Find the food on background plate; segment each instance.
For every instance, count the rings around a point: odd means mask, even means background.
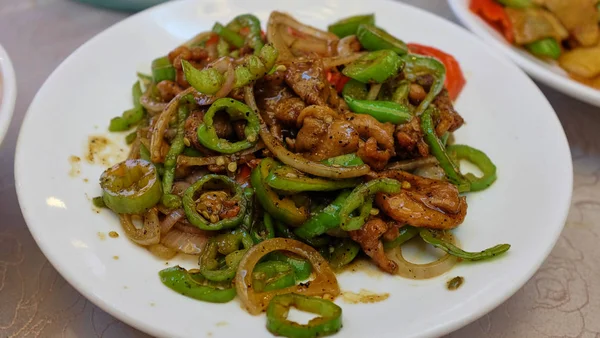
[[[468,212],[465,193],[487,189],[496,179],[496,167],[484,152],[466,145],[452,144],[452,133],[463,125],[463,119],[452,105],[466,83],[459,64],[452,56],[431,46],[407,44],[376,26],[374,14],[356,16],[336,22],[325,31],[300,23],[286,13],[272,12],[265,33],[258,19],[250,14],[240,15],[226,25],[216,23],[211,32],[204,32],[152,62],[152,75],[141,74],[132,88],[134,107],[110,121],[109,130],[117,133],[134,129],[125,138],[132,148],[128,159],[106,170],[99,179],[103,195],[93,200],[117,213],[127,238],[166,260],[180,252],[198,256],[198,269],[187,270],[178,266],[159,271],[163,284],[183,295],[208,302],[223,303],[238,297],[246,310],[255,315],[266,311],[268,331],[290,337],[311,337],[332,334],[342,329],[342,309],[331,301],[341,293],[335,273],[365,254],[381,271],[413,279],[435,278],[462,261],[486,260],[506,252],[510,246],[504,243],[478,252],[468,252],[458,247],[451,230],[462,224]],[[404,260],[401,245],[415,238],[442,250],[447,254],[434,262],[419,265]],[[286,316],[291,306],[320,316],[303,325],[289,321]],[[483,176],[460,172],[459,161],[467,160],[479,168]]]
[[[524,48],[537,57],[548,61],[555,60],[574,79],[596,89],[600,89],[600,1],[596,0],[471,0],[470,9],[503,34],[508,42]]]

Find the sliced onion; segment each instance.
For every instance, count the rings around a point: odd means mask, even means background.
[[[195,92],[194,87],[190,87],[183,91],[173,98],[159,116],[154,126],[151,138],[150,153],[152,162],[157,163],[163,161],[161,149],[164,143],[164,136],[165,132],[168,127],[171,120],[178,108],[180,99],[186,95]]]
[[[386,252],[386,256],[397,264],[398,268],[396,272],[397,275],[407,278],[419,280],[423,279],[427,279],[439,276],[451,270],[461,259],[446,253],[444,256],[433,262],[422,264],[417,264],[409,262],[403,257],[401,246],[395,248]],[[444,240],[456,245],[455,237],[449,232],[444,232],[443,235]]]
[[[357,52],[360,50],[360,44],[358,41],[357,37],[354,35],[350,35],[343,38],[338,42],[336,50],[338,55],[341,56],[347,56]],[[358,48],[356,51],[353,46],[357,46]]]
[[[226,96],[230,93],[233,88],[235,81],[235,73],[233,67],[233,66],[230,61],[227,66],[227,70],[225,72],[225,81],[222,86],[214,95],[215,98],[221,98]]]
[[[177,223],[176,223],[174,228],[183,232],[200,235],[207,236],[213,235],[213,233],[209,231],[202,230],[194,226],[189,223],[185,219],[181,221]]]
[[[158,211],[155,207],[149,210],[142,216],[144,221],[143,227],[138,228],[133,224],[132,215],[124,214],[119,214],[120,221],[127,237],[134,242],[140,245],[146,246],[159,243],[160,239],[160,226],[158,216]]]
[[[181,218],[185,216],[185,211],[182,209],[177,209],[167,215],[160,224],[160,232],[163,236],[168,233],[171,229]]]
[[[208,240],[209,236],[203,235],[184,232],[176,229],[173,229],[161,238],[161,243],[165,246],[176,251],[188,254],[197,255],[201,252],[205,245]]]
[[[166,108],[168,104],[166,103],[156,101],[150,97],[150,90],[147,90],[140,98],[140,104],[152,115],[162,112]]]
[[[299,22],[292,17],[284,13],[275,11],[271,12],[270,21],[272,20],[276,23],[293,28],[295,30],[303,34],[311,36],[318,39],[325,40],[339,40],[339,38],[334,34],[330,32],[321,30],[311,26],[303,24]]]
[[[266,147],[283,163],[303,172],[317,176],[338,179],[357,177],[365,175],[370,171],[370,167],[366,165],[347,167],[328,166],[318,162],[311,161],[298,154],[293,153],[287,149],[270,133],[268,128],[260,114],[257,114],[260,120],[260,135]],[[252,86],[245,86],[245,100],[247,105],[253,110],[258,112],[258,108],[255,101]]]
[[[177,253],[177,251],[173,249],[167,247],[159,243],[160,244],[154,244],[149,246],[148,249],[151,253],[159,258],[164,259],[170,259],[174,257]]]
[[[420,176],[431,179],[440,180],[444,180],[446,177],[445,171],[438,165],[436,164],[428,164],[430,165],[426,165],[418,167],[414,172],[414,174]]]
[[[236,290],[242,304],[250,314],[257,315],[264,311],[272,298],[277,295],[284,294],[292,292],[308,296],[322,296],[326,294],[334,297],[340,294],[339,286],[335,274],[325,259],[312,247],[306,244],[293,239],[277,238],[272,238],[264,241],[250,248],[240,261],[234,282]],[[256,265],[264,256],[273,251],[288,251],[310,261],[315,277],[310,283],[295,285],[286,288],[265,292],[258,292],[252,288],[252,273]]]
[[[352,54],[343,56],[338,56],[326,58],[323,58],[322,61],[325,69],[328,69],[342,65],[345,65],[352,62],[365,55],[367,53],[363,52],[360,52]]]
[[[391,163],[386,166],[385,170],[396,170],[411,171],[416,169],[422,166],[433,164],[437,164],[438,163],[437,159],[433,156],[426,157]]]
[[[233,60],[230,56],[224,56],[220,58],[209,64],[206,68],[211,67],[215,69],[221,73],[225,73],[229,68],[230,65],[232,64]]]
[[[371,101],[376,100],[379,93],[381,89],[382,85],[383,84],[372,84],[368,93],[367,96],[366,100],[370,100]]]

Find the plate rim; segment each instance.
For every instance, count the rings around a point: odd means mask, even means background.
[[[487,45],[499,50],[507,56],[528,74],[537,80],[560,92],[573,98],[587,103],[596,106],[600,107],[600,91],[580,83],[566,76],[555,73],[545,67],[525,58],[517,53],[517,49],[513,46],[508,46],[505,42],[500,40],[485,30],[482,24],[483,20],[479,18],[471,12],[466,4],[468,0],[448,0],[451,9],[454,14],[463,25]]]
[[[24,144],[23,130],[29,125],[32,118],[30,112],[33,103],[37,101],[40,94],[50,80],[54,78],[81,50],[106,34],[116,29],[139,16],[146,16],[165,7],[185,2],[192,3],[199,0],[181,0],[166,2],[137,13],[113,24],[86,41],[76,49],[56,67],[44,82],[35,95],[28,108],[19,131],[15,153],[14,170],[16,190],[20,208],[28,228],[40,250],[51,264],[71,286],[94,304],[114,317],[143,332],[158,336],[165,337],[173,335],[164,329],[148,326],[145,322],[127,314],[105,301],[83,285],[79,284],[74,276],[67,272],[64,264],[51,255],[51,246],[37,235],[40,235],[31,229],[32,217],[25,205],[27,198],[20,184],[24,179],[21,175],[20,165]],[[545,261],[558,240],[566,221],[571,204],[573,185],[573,175],[572,160],[566,161],[566,168],[569,174],[569,180],[565,182],[568,193],[560,203],[564,203],[561,221],[562,226],[556,228],[556,232],[553,236],[553,240],[542,253],[543,258],[530,266],[526,273],[520,276],[508,291],[499,296],[493,297],[486,306],[480,307],[476,313],[465,313],[441,325],[426,329],[416,335],[430,337],[443,335],[459,329],[473,322],[488,313],[514,295],[535,273]],[[532,86],[532,90],[537,90],[541,100],[553,114],[548,117],[558,128],[561,133],[557,137],[565,147],[566,152],[565,156],[572,159],[569,144],[564,130],[553,108],[539,88],[521,69],[504,56],[495,54],[497,61],[503,63],[524,75],[522,81],[529,81]],[[381,3],[394,3],[398,6],[409,7],[423,15],[439,20],[454,26],[468,35],[479,44],[486,45],[472,32],[449,20],[421,8],[406,3],[386,0],[374,0]],[[201,0],[208,2],[212,0]]]
[[[2,91],[0,99],[0,145],[1,145],[8,131],[14,111],[17,95],[17,88],[15,72],[10,58],[7,52],[0,43],[0,77],[2,82],[0,85]]]

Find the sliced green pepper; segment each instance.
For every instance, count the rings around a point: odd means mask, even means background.
[[[105,208],[106,206],[103,200],[102,196],[97,196],[92,199],[92,204],[97,208]]]
[[[244,43],[244,38],[236,32],[235,32],[224,26],[218,22],[216,22],[211,30],[222,38],[222,39],[238,48],[243,47]]]
[[[557,60],[559,58],[562,52],[561,47],[557,40],[553,38],[546,38],[530,43],[525,46],[531,53],[539,57],[545,57]]]
[[[347,190],[340,193],[332,203],[312,216],[302,225],[294,230],[294,233],[298,236],[304,239],[309,239],[324,234],[329,230],[339,226],[341,222],[340,215],[340,210],[350,194],[351,190]]]
[[[131,159],[119,163],[110,168],[106,169],[100,177],[100,185],[103,191],[102,197],[105,205],[116,213],[123,214],[139,214],[144,212],[158,203],[162,195],[162,190],[160,181],[155,167],[150,162],[140,159]]]
[[[394,239],[395,240],[389,241],[383,241],[384,250],[389,250],[401,245],[414,237],[419,234],[419,229],[408,225],[406,225],[399,229],[399,236]]]
[[[420,116],[443,89],[446,75],[446,71],[445,67],[441,62],[434,58],[412,54],[402,56],[402,58],[405,62],[404,72],[405,76],[409,81],[414,82],[416,81],[418,76],[426,74],[431,74],[434,78],[433,83],[424,99],[420,103],[415,112],[416,116]]]
[[[258,201],[267,212],[276,219],[283,221],[287,224],[298,225],[302,224],[308,217],[308,211],[306,207],[297,207],[293,200],[288,197],[280,198],[276,192],[268,186],[265,180],[271,170],[281,165],[271,158],[264,158],[259,164],[251,173],[251,184],[255,191]]]
[[[312,271],[312,267],[310,262],[301,258],[292,256],[280,251],[276,251],[271,253],[267,256],[269,260],[284,262],[292,266],[297,281],[303,281],[309,278]]]
[[[271,171],[265,181],[271,187],[278,190],[290,192],[317,191],[333,191],[356,186],[361,181],[357,179],[331,180],[322,178],[308,177],[301,172],[289,166],[281,166],[272,170]]]
[[[179,105],[178,112],[177,133],[172,143],[166,156],[164,164],[163,185],[163,193],[162,204],[168,208],[172,208],[172,209],[180,207],[181,203],[181,197],[170,193],[173,185],[177,161],[177,157],[182,153],[185,147],[184,141],[185,131],[185,124],[189,111],[186,105]]]
[[[274,296],[267,307],[267,328],[272,334],[293,338],[310,338],[330,335],[334,334],[340,330],[342,326],[342,309],[332,302],[321,298],[304,296],[299,294],[291,293]],[[289,308],[293,306],[300,310],[320,315],[319,317],[312,319],[306,324],[301,324],[287,320]]]
[[[337,241],[332,245],[324,249],[328,250],[323,257],[326,257],[331,267],[335,269],[339,269],[348,264],[352,262],[357,256],[361,249],[360,245],[350,239],[345,238]]]
[[[136,81],[132,87],[132,96],[134,108],[128,110],[123,113],[121,117],[116,117],[111,119],[108,130],[112,132],[124,131],[130,129],[134,125],[138,123],[143,119],[145,111],[144,110],[140,103],[140,98],[142,95],[141,86],[139,81]]]
[[[264,212],[263,218],[263,222],[253,222],[251,227],[249,233],[255,244],[257,244],[267,239],[274,238],[275,232],[273,222],[271,215],[266,212]],[[257,228],[262,225],[261,229]]]
[[[235,32],[239,32],[242,28],[247,27],[249,30],[247,37],[248,43],[253,49],[255,54],[259,54],[264,45],[264,41],[263,41],[260,21],[257,17],[251,14],[243,14],[235,17],[226,27]]]
[[[408,54],[408,47],[404,42],[396,38],[382,29],[371,25],[367,25],[363,24],[358,27],[356,35],[359,41],[364,48],[371,51],[390,50],[400,55]]]
[[[424,141],[429,145],[430,152],[438,161],[440,166],[444,171],[449,180],[458,187],[459,192],[465,192],[470,190],[470,184],[462,175],[458,167],[450,157],[446,151],[442,143],[436,134],[431,115],[434,108],[430,107],[421,115],[421,128],[424,134]]]
[[[404,63],[400,57],[397,54],[390,50],[379,50],[377,51],[368,53],[345,67],[342,72],[346,76],[364,83],[374,82],[375,83],[382,83],[391,77],[396,75],[400,69],[402,69]]]
[[[284,262],[278,261],[267,261],[256,264],[253,273],[253,288],[258,292],[263,292],[286,288],[296,284],[296,279],[292,266]]]
[[[215,101],[204,115],[203,124],[198,127],[197,132],[198,139],[202,145],[212,150],[222,153],[231,154],[250,148],[258,142],[259,136],[260,123],[256,112],[242,102],[228,98],[222,98]],[[214,127],[213,120],[215,114],[220,111],[225,111],[230,117],[231,121],[243,120],[247,121],[244,131],[246,139],[232,143],[225,139],[219,138]]]
[[[364,88],[366,93],[366,85],[356,80],[350,80],[344,87],[343,92],[343,96],[350,109],[355,113],[371,115],[381,123],[390,122],[394,124],[402,124],[411,120],[413,116],[409,107],[392,101],[373,101],[360,99],[359,95],[364,91],[359,88]]]
[[[299,241],[304,242],[315,248],[324,246],[328,244],[329,240],[327,236],[317,237],[310,238],[306,239],[301,238],[294,233],[288,226],[279,221],[274,221],[276,232],[279,236],[277,237],[282,237],[292,239]]]
[[[218,57],[222,57],[230,55],[229,54],[230,46],[228,42],[221,38],[217,43],[217,51]]]
[[[258,55],[250,55],[245,58],[242,64],[237,65],[234,69],[235,77],[234,88],[239,88],[244,86],[255,80],[260,78],[267,74],[273,67],[278,56],[277,50],[269,44],[267,44],[259,50]],[[214,68],[206,68],[202,70],[197,69],[186,60],[182,60],[183,71],[186,79],[192,87],[201,93],[209,95],[215,94],[223,85],[226,77]]]
[[[482,251],[473,253],[474,252],[467,252],[450,243],[437,238],[430,230],[423,228],[418,232],[424,241],[449,254],[460,258],[464,260],[473,261],[484,260],[492,258],[505,252],[511,248],[510,244],[500,244]]]
[[[167,268],[160,271],[159,275],[163,284],[175,291],[185,296],[203,301],[217,303],[226,303],[232,300],[236,295],[236,290],[230,284],[226,287],[216,283],[207,282],[198,274],[193,275],[180,266],[174,266],[176,267]]]
[[[359,27],[362,24],[372,26],[375,24],[375,14],[367,14],[365,15],[359,15],[346,18],[340,20],[328,26],[328,31],[333,33],[341,38],[351,35],[356,35]]]
[[[360,157],[355,153],[349,153],[351,154],[347,154],[334,157],[321,161],[321,163],[323,163],[332,166],[354,166],[363,165],[364,163]]]
[[[131,144],[136,140],[137,136],[137,131],[133,131],[135,132],[132,132],[125,137],[126,144],[130,145]]]
[[[400,81],[397,86],[392,95],[391,100],[408,108],[409,106],[409,98],[408,98],[410,90],[410,81],[409,81],[405,79],[405,80]]]
[[[380,192],[388,194],[394,194],[400,192],[401,188],[401,183],[396,180],[388,178],[379,178],[360,185],[355,188],[347,198],[340,211],[340,220],[341,218],[340,228],[346,231],[357,230],[361,228],[369,214],[372,203],[372,196],[377,193]],[[360,215],[356,217],[352,217],[352,213],[360,207]]]
[[[232,179],[226,176],[210,174],[206,175],[186,189],[183,196],[182,202],[188,221],[197,227],[203,230],[220,230],[234,227],[242,223],[245,214],[247,209],[247,201],[244,195],[242,187]],[[234,195],[230,200],[236,203],[239,208],[238,214],[231,218],[223,219],[215,223],[211,223],[202,216],[196,209],[195,194],[202,190],[206,183],[217,181],[223,183]]]
[[[524,8],[531,7],[532,5],[532,1],[530,0],[495,0],[497,1],[501,4],[507,7],[520,8]]]
[[[240,261],[249,248],[253,246],[253,241],[244,230],[238,229],[232,232],[219,235],[211,238],[206,245],[199,258],[199,270],[203,277],[209,280],[218,282],[229,281],[234,278]],[[223,257],[218,257],[220,253]]]
[[[466,145],[452,145],[445,148],[450,157],[457,160],[465,159],[477,166],[482,171],[483,175],[481,178],[469,173],[462,176],[470,182],[470,191],[479,191],[487,188],[494,183],[497,178],[496,167],[490,159],[484,152]]]
[[[153,60],[151,65],[153,81],[156,84],[164,80],[175,81],[176,77],[176,71],[172,64],[167,56],[164,56]]]

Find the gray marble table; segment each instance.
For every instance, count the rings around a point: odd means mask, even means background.
[[[126,14],[98,9],[67,0],[0,0],[0,41],[12,58],[17,73],[18,95],[14,117],[7,136],[0,149],[0,337],[147,337],[143,333],[119,321],[98,308],[73,289],[46,260],[29,233],[18,206],[13,175],[13,158],[18,132],[27,108],[35,94],[51,71],[76,48],[94,35],[127,16]],[[577,101],[545,86],[539,85],[556,111],[566,131],[573,156],[575,177],[573,199],[566,227],[550,256],[534,277],[509,300],[487,315],[468,326],[450,335],[452,337],[569,337],[600,338],[600,216],[600,109]],[[457,21],[444,0],[412,0],[407,2],[426,9],[453,21]]]

